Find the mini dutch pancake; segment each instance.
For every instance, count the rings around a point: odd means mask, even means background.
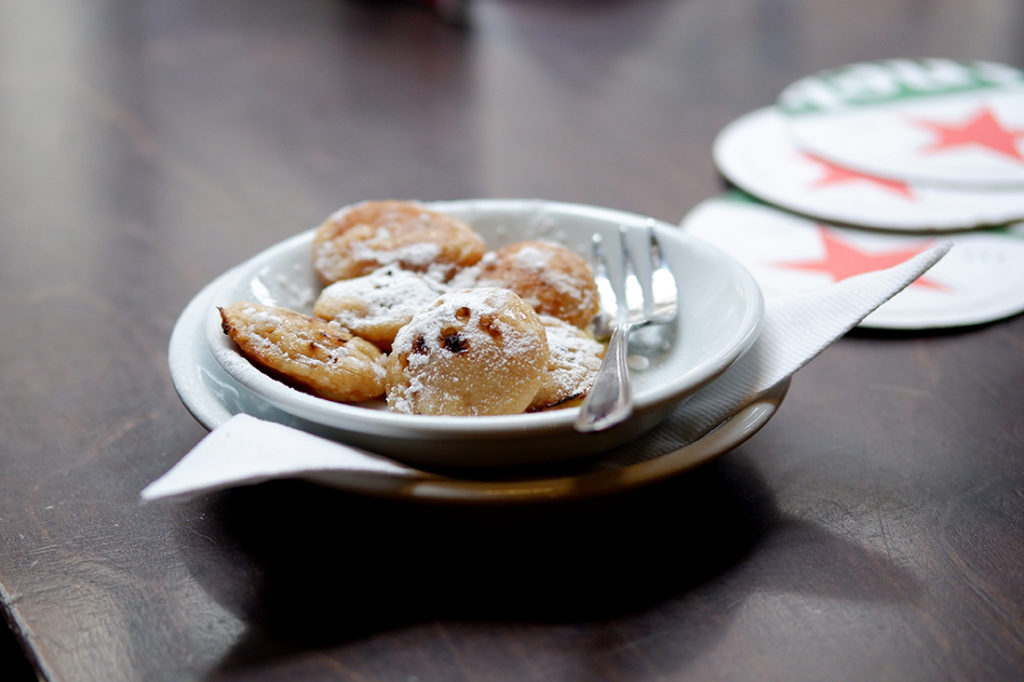
[[[532,412],[555,408],[573,407],[579,404],[591,388],[605,353],[605,346],[596,340],[587,332],[553,316],[540,316],[545,327],[549,351],[548,367],[541,386],[527,410]]]
[[[448,289],[443,284],[428,276],[391,266],[361,277],[338,281],[326,287],[321,293],[314,306],[314,314],[323,319],[334,322],[356,335],[368,340],[385,352],[389,351],[399,329],[411,320],[414,314],[434,301]]]
[[[313,241],[313,267],[324,284],[368,274],[384,266],[393,265],[409,270],[430,273],[443,280],[449,279],[458,269],[476,264],[485,252],[484,241],[468,224],[410,201],[386,200],[364,202],[339,210],[317,228]]]
[[[549,241],[531,240],[510,244],[486,255],[477,267],[477,285],[482,286],[497,286],[511,289],[533,306],[539,314],[554,316],[580,328],[587,327],[599,310],[599,298],[592,270],[583,258],[565,246]]]
[[[371,343],[327,321],[283,308],[246,302],[240,302],[219,308],[224,332],[230,336],[250,361],[288,383],[326,399],[345,402],[360,402],[381,397],[384,392],[385,371],[382,352]]]
[[[419,313],[397,333],[387,365],[386,389],[388,406],[393,411],[408,414],[464,416],[514,414],[522,413],[529,405],[543,382],[549,354],[544,327],[535,311],[511,290],[497,288],[481,288],[449,292]]]

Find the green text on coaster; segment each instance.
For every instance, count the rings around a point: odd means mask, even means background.
[[[1024,73],[1014,67],[990,62],[959,62],[942,59],[916,60],[895,59],[854,64],[804,78],[783,90],[777,102],[797,146],[844,167],[883,177],[917,182],[1024,191]]]
[[[868,316],[860,326],[883,329],[922,329],[967,326],[1001,319],[1024,311],[1024,226],[934,236],[889,233],[840,227],[800,217],[764,204],[738,192],[703,201],[682,220],[682,228],[733,255],[750,270],[767,297],[796,293],[862,273],[897,265],[941,241],[954,243],[949,253],[924,275]]]

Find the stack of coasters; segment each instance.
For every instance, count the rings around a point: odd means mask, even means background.
[[[767,293],[790,293],[892,264],[928,248],[937,239],[954,242],[953,250],[923,277],[866,318],[861,326],[894,329],[923,329],[979,324],[1024,312],[1024,224],[1015,224],[1024,219],[1024,72],[1002,64],[937,60],[892,60],[855,64],[802,79],[783,91],[776,104],[743,116],[723,129],[714,143],[714,158],[722,174],[740,190],[702,203],[683,219],[682,227],[730,252],[747,265]]]

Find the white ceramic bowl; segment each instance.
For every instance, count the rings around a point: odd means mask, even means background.
[[[217,306],[247,300],[309,312],[321,288],[311,266],[312,229],[277,244],[233,269],[213,296],[206,324],[207,339],[214,357],[228,375],[278,409],[315,424],[335,438],[420,466],[488,468],[538,464],[577,458],[613,448],[652,428],[686,397],[724,371],[751,346],[758,333],[763,310],[761,291],[744,267],[728,255],[666,223],[655,221],[655,230],[678,281],[680,312],[676,323],[638,331],[630,351],[644,351],[646,368],[633,372],[635,404],[634,417],[614,429],[583,435],[571,427],[577,408],[522,415],[463,417],[405,415],[387,411],[382,402],[367,404],[336,403],[299,391],[264,374],[241,355],[231,340],[221,330]],[[534,200],[483,199],[427,203],[429,207],[469,222],[492,248],[529,238],[552,238],[586,256],[594,232],[603,234],[606,243],[616,243],[619,225],[638,225],[648,220],[643,216],[600,207]],[[621,267],[615,252],[608,254],[613,276]]]

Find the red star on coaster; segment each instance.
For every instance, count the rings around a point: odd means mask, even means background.
[[[869,253],[841,240],[836,234],[822,225],[818,225],[819,234],[823,243],[824,253],[821,258],[810,260],[777,262],[772,264],[778,267],[819,272],[830,275],[834,282],[859,274],[895,266],[924,251],[931,246],[930,242],[912,247]],[[910,284],[942,291],[949,290],[946,286],[922,276]]]
[[[910,187],[906,183],[861,173],[839,166],[819,157],[805,152],[800,153],[807,160],[818,165],[825,172],[813,182],[811,187],[817,188],[850,182],[866,182],[880,187],[912,200],[914,196]]]
[[[933,153],[952,148],[974,145],[983,147],[1002,155],[1024,162],[1024,156],[1018,146],[1018,139],[1024,139],[1024,129],[1019,130],[1007,129],[998,120],[990,108],[985,105],[966,121],[958,125],[918,119],[913,123],[928,128],[937,135],[936,139],[923,149],[923,153]]]

